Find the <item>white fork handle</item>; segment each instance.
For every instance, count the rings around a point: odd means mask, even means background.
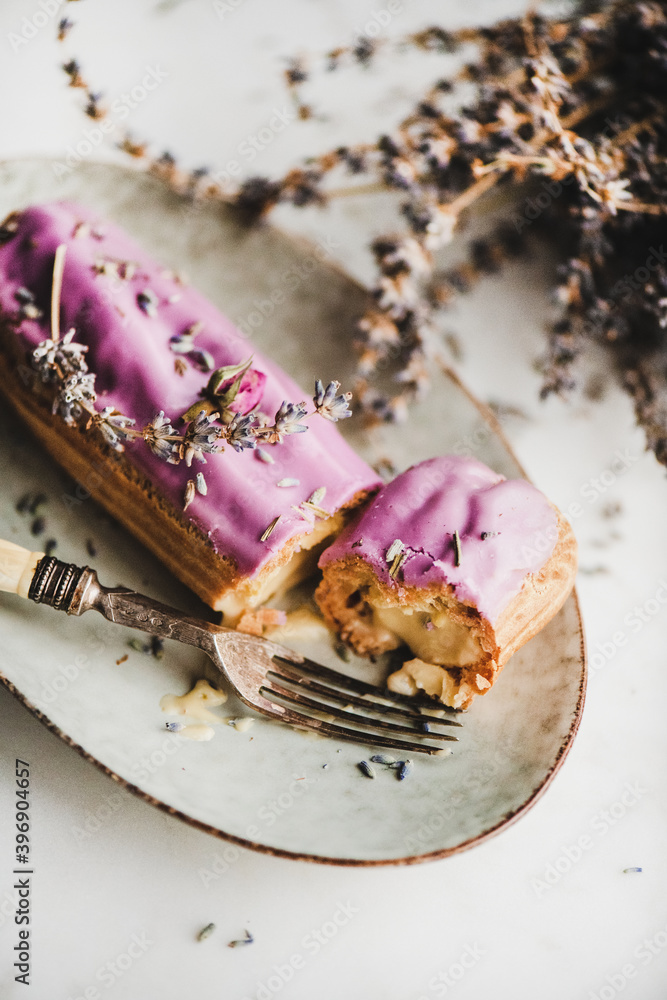
[[[44,552],[32,552],[14,543],[0,539],[0,591],[16,594],[27,599],[29,590],[37,565],[44,556]]]
[[[64,562],[39,552],[31,552],[13,543],[0,539],[0,591],[8,592],[77,616],[88,610],[96,610],[110,621],[145,631],[157,636],[173,639],[208,650],[212,647],[214,635],[233,630],[190,617],[151,598],[124,587],[109,588],[101,585],[94,570]]]

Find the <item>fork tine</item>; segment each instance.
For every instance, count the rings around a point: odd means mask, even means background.
[[[407,721],[425,722],[455,727],[461,727],[461,723],[451,719],[442,719],[438,717],[425,714],[417,710],[391,705],[379,705],[367,698],[364,698],[323,685],[300,673],[296,668],[281,662],[281,672],[270,671],[283,681],[287,680],[310,693],[320,695],[343,706],[351,705],[370,711],[381,712],[383,716],[388,716]]]
[[[445,748],[424,744],[411,743],[406,741],[367,734],[362,731],[349,730],[341,726],[324,723],[316,729],[323,734],[345,741],[363,745],[400,750],[405,752],[420,753],[438,756],[451,752]]]
[[[286,663],[289,667],[297,669],[307,676],[312,676],[316,680],[325,680],[344,689],[350,690],[369,699],[375,698],[401,705],[413,711],[421,707],[432,710],[447,711],[458,714],[455,710],[445,705],[437,704],[431,699],[421,695],[412,696],[402,695],[387,689],[381,689],[377,686],[316,663],[295,653],[289,657],[284,654],[284,650],[279,653],[273,653],[273,659],[281,663]]]
[[[284,715],[280,717],[279,721],[298,728],[311,730],[336,739],[363,745],[384,748],[390,748],[415,753],[421,753],[429,755],[442,756],[450,751],[442,747],[423,742],[419,743],[395,738],[389,735],[383,736],[330,723],[286,709]],[[427,738],[431,739],[431,733]]]
[[[422,735],[415,728],[401,725],[396,725],[389,721],[374,719],[348,712],[343,709],[325,705],[285,688],[278,684],[273,684],[272,688],[262,687],[260,693],[271,700],[271,696],[276,696],[288,703],[290,707],[296,706],[297,709],[309,709],[354,725],[363,726],[365,733],[369,733],[396,735],[407,735],[415,737]],[[430,732],[426,734],[430,740],[446,742],[451,741],[458,741],[458,737],[448,734],[437,732]]]

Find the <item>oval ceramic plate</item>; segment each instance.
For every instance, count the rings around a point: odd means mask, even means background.
[[[219,712],[222,720],[212,741],[198,744],[166,732],[159,702],[164,693],[184,693],[199,676],[214,677],[200,652],[168,642],[161,660],[127,646],[132,634],[90,613],[79,620],[7,595],[0,595],[0,643],[4,652],[2,681],[29,709],[83,755],[144,799],[210,833],[268,853],[339,864],[407,863],[459,852],[500,831],[528,809],[547,787],[571,745],[581,716],[585,685],[584,637],[574,594],[554,620],[512,659],[489,695],[478,699],[468,713],[451,757],[415,759],[409,780],[397,781],[395,771],[381,768],[371,782],[355,766],[370,753],[364,747],[308,736],[260,718],[243,733],[224,723],[224,718],[249,714],[231,699]],[[241,231],[223,207],[185,203],[151,177],[118,167],[87,164],[57,180],[49,162],[24,161],[0,165],[0,215],[42,199],[78,199],[118,222],[168,266],[187,271],[192,282],[240,325],[254,328],[255,342],[307,387],[316,377],[346,379],[351,373],[351,332],[365,293],[326,259],[326,252],[270,229]],[[104,583],[128,585],[191,613],[212,615],[89,498],[84,487],[71,482],[3,407],[0,464],[3,470],[0,536],[34,548],[29,518],[16,512],[15,503],[26,492],[44,492],[45,538],[55,538],[60,559],[95,565]],[[370,440],[358,429],[343,428],[370,461],[388,457],[398,470],[440,452],[470,452],[510,478],[523,473],[491,417],[449,372],[441,372],[427,405],[415,407],[406,425],[383,429]],[[341,669],[327,632],[317,628],[297,641],[312,658]],[[369,675],[372,667],[358,660],[348,670]]]

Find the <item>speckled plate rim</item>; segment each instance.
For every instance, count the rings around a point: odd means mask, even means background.
[[[149,794],[105,765],[64,732],[40,710],[0,671],[0,682],[37,720],[85,759],[118,784],[145,802],[203,832],[241,847],[275,857],[341,867],[379,867],[411,865],[441,859],[462,853],[493,838],[513,824],[535,805],[549,787],[568,755],[580,725],[585,701],[588,672],[584,627],[576,588],[572,593],[580,639],[581,674],[577,702],[570,728],[557,753],[553,764],[540,783],[523,803],[487,830],[452,847],[398,858],[376,859],[335,858],[313,854],[291,851],[239,837],[200,821]],[[499,439],[525,478],[529,479],[493,411],[478,399],[451,368],[441,363],[442,371],[466,396],[495,436]],[[0,165],[39,160],[50,162],[50,157],[19,157],[0,159]],[[131,174],[144,174],[144,169],[100,162],[99,166],[112,166]],[[282,236],[311,247],[310,240],[281,232]],[[333,264],[333,268],[344,274],[347,280],[357,283],[344,269]]]

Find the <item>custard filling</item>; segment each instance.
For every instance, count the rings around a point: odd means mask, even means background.
[[[387,687],[394,692],[412,697],[421,691],[437,699],[442,703],[453,708],[463,708],[473,694],[479,693],[467,681],[456,677],[445,668],[416,658],[405,662],[399,670],[391,674],[387,680]],[[477,674],[478,685],[489,687],[490,683]]]
[[[372,610],[373,626],[391,635],[395,647],[405,643],[416,657],[404,663],[401,669],[390,675],[387,682],[389,689],[412,697],[421,691],[454,708],[462,708],[474,692],[469,683],[463,680],[463,672],[455,668],[469,668],[485,658],[479,642],[470,629],[452,618],[446,607],[441,605],[427,610],[383,605],[371,595],[368,603]],[[489,686],[485,679],[477,675],[483,686]]]
[[[478,662],[484,657],[478,641],[467,627],[452,620],[445,609],[432,613],[410,608],[382,607],[370,601],[373,612],[373,624],[390,632],[396,637],[396,646],[405,643],[419,660],[442,666],[468,666]]]
[[[259,585],[252,579],[248,579],[233,591],[223,596],[215,605],[215,610],[223,611],[225,624],[234,625],[244,611],[258,607],[274,597],[279,597],[315,573],[320,554],[333,537],[340,533],[344,523],[344,514],[339,511],[331,517],[316,523],[312,530],[300,538],[299,545],[287,562],[264,574]]]

